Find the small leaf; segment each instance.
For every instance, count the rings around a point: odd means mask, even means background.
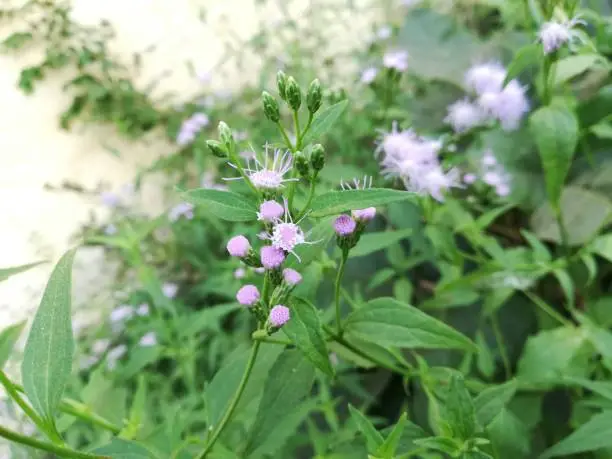
[[[72,249],[64,254],[55,267],[48,282],[39,307],[34,318],[25,348],[22,366],[22,375],[24,390],[33,407],[44,420],[52,422],[57,407],[60,401],[67,381],[71,374],[74,349],[74,343],[71,324],[71,272],[76,249]]]
[[[517,385],[515,380],[511,380],[506,383],[487,388],[478,394],[474,401],[476,416],[479,423],[484,426],[486,425],[511,401],[515,394],[517,389]]]
[[[413,442],[417,445],[425,448],[443,452],[451,455],[451,457],[457,457],[457,453],[460,449],[460,445],[454,439],[443,437],[437,436],[439,437],[430,437],[416,440]]]
[[[530,449],[530,437],[529,432],[525,424],[506,408],[502,407],[500,412],[498,413],[487,427],[487,431],[493,447],[496,452],[495,457],[501,459],[514,459],[527,457]]]
[[[250,200],[245,196],[233,192],[210,189],[197,189],[181,193],[185,200],[197,206],[201,206],[215,216],[224,220],[236,222],[243,222],[256,220],[257,216],[257,210]]]
[[[558,205],[563,187],[572,162],[578,139],[579,127],[575,114],[568,108],[563,106],[546,106],[539,109],[530,116],[530,128],[539,152],[544,170],[546,186],[549,201],[554,208]]]
[[[595,239],[590,246],[590,250],[606,259],[612,263],[612,233],[608,233],[600,236]]]
[[[97,448],[90,452],[100,455],[107,456],[113,459],[154,459],[155,457],[147,448],[135,442],[121,439],[119,438],[113,438],[109,444]]]
[[[318,368],[332,378],[335,373],[330,361],[318,312],[313,305],[306,301],[295,297],[291,306],[291,319],[282,329],[284,332],[304,355],[309,360]]]
[[[343,100],[320,111],[316,114],[308,131],[303,140],[304,145],[318,140],[332,128],[334,124],[338,121],[348,106],[348,100]]]
[[[588,422],[584,424],[567,437],[540,455],[538,459],[545,459],[559,456],[563,456],[606,448],[612,447],[612,411],[605,411],[592,417]]]
[[[45,261],[41,261],[18,266],[6,268],[0,268],[0,282],[4,281],[12,276],[28,270],[41,264],[46,263]]]
[[[413,233],[411,228],[401,230],[372,233],[364,234],[360,239],[356,247],[350,251],[350,258],[368,255],[375,252],[386,248],[408,237]]]
[[[504,82],[504,86],[510,81],[514,79],[529,67],[534,66],[541,61],[543,52],[542,45],[538,43],[534,43],[520,48],[516,53],[506,72],[506,76]]]
[[[556,67],[554,73],[554,85],[560,85],[594,67],[603,67],[606,63],[606,58],[598,54],[581,54],[577,55],[571,55],[561,59],[556,62]]]
[[[375,207],[384,205],[393,202],[407,200],[413,198],[414,194],[407,191],[371,188],[372,189],[358,190],[333,191],[322,194],[318,196],[314,199],[311,207],[312,211],[310,217],[319,217],[338,214],[342,212],[370,207]]]
[[[359,431],[364,435],[366,442],[368,452],[375,452],[383,443],[384,439],[382,435],[377,431],[375,427],[367,418],[363,413],[351,405],[349,403],[349,411],[352,419],[355,423]]]
[[[471,439],[476,430],[476,421],[474,405],[468,392],[462,375],[454,373],[451,378],[446,397],[441,407],[441,413],[440,415],[449,436],[455,439],[466,440]]]
[[[347,335],[384,346],[393,346],[411,348],[434,349],[454,349],[477,350],[475,344],[462,334],[440,321],[407,304],[398,301],[392,298],[379,298],[369,302],[361,308],[351,313],[347,319],[345,328]]]
[[[395,455],[400,441],[407,421],[407,417],[406,413],[403,413],[391,432],[387,437],[383,443],[378,449],[374,455],[387,459],[393,459],[397,456]]]
[[[146,404],[147,390],[147,383],[144,375],[140,373],[138,380],[137,388],[131,406],[128,420],[126,425],[119,435],[122,438],[128,440],[135,438],[141,428],[144,421]]]
[[[22,322],[15,324],[9,326],[0,332],[0,370],[1,370],[9,358],[14,346],[18,339],[26,323],[27,322],[23,321]]]

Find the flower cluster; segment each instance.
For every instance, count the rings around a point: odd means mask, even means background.
[[[499,121],[504,130],[510,131],[518,129],[521,121],[530,108],[525,92],[525,88],[516,80],[511,80],[504,86],[506,75],[506,69],[500,64],[496,62],[490,62],[470,67],[465,76],[465,88],[474,95],[474,101],[467,98],[457,101],[449,106],[445,122],[451,126],[455,132],[460,133],[467,131],[475,127],[494,121]]]
[[[347,253],[351,248],[355,247],[368,222],[372,220],[376,215],[376,207],[369,207],[362,209],[356,209],[351,211],[351,215],[341,214],[334,220],[333,225],[337,238],[337,243],[340,248]],[[372,178],[365,176],[362,180],[354,178],[352,183],[341,182],[341,186],[342,190],[357,190],[370,188],[372,183]]]
[[[185,146],[193,142],[200,131],[209,124],[209,119],[204,113],[196,113],[183,122],[180,128],[176,141],[179,146]]]
[[[404,50],[389,50],[383,55],[382,62],[382,67],[401,73],[407,71],[408,67],[409,53]],[[375,80],[379,73],[379,68],[372,66],[363,70],[360,77],[360,81],[364,84],[371,84]]]
[[[574,28],[578,25],[585,25],[584,21],[578,18],[574,18],[570,20],[558,21],[553,20],[545,23],[541,26],[538,34],[538,38],[542,45],[545,54],[550,54],[556,51],[565,44],[571,44],[576,41],[581,41],[581,37],[579,32]]]
[[[417,135],[413,130],[399,130],[395,122],[391,131],[383,133],[375,153],[381,158],[381,166],[383,175],[388,178],[397,178],[401,179],[407,190],[430,196],[439,201],[443,201],[445,192],[451,188],[460,186],[459,173],[456,169],[444,170],[439,160],[439,154],[443,145],[441,141],[427,138]]]
[[[509,195],[511,191],[511,177],[505,170],[503,166],[499,163],[490,149],[486,149],[480,162],[478,174],[472,173],[468,173],[463,176],[463,180],[465,184],[470,185],[480,180],[487,185],[493,188],[498,196],[505,197]]]

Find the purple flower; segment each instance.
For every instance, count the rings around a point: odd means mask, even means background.
[[[481,95],[486,92],[498,92],[502,89],[502,85],[506,75],[506,70],[499,62],[489,62],[487,63],[479,64],[472,67],[467,71],[465,78],[465,83],[467,88],[475,92],[476,94]]]
[[[364,84],[369,84],[373,82],[378,74],[378,69],[375,67],[370,67],[365,69],[364,69],[362,73],[361,74],[360,81]]]
[[[178,285],[174,283],[167,282],[162,285],[162,291],[164,295],[165,296],[170,299],[176,298],[175,297],[178,291]]]
[[[134,312],[133,308],[129,305],[122,305],[112,310],[110,316],[110,320],[115,323],[130,319],[133,316]]]
[[[375,217],[376,213],[376,208],[374,207],[369,207],[369,208],[353,210],[351,213],[353,218],[358,221],[367,222],[371,220]]]
[[[261,204],[259,212],[257,213],[258,217],[258,220],[268,222],[273,222],[277,220],[282,217],[285,211],[284,207],[276,201],[272,200],[268,200]]]
[[[185,201],[174,206],[168,213],[168,217],[171,222],[175,222],[182,217],[184,217],[189,220],[193,219],[194,215],[194,205]]]
[[[286,323],[290,318],[290,309],[283,305],[275,305],[271,310],[269,314],[269,321],[272,326],[276,327],[280,327]]]
[[[139,305],[136,310],[136,314],[139,316],[145,316],[149,315],[150,311],[149,305],[145,303]]]
[[[260,255],[262,264],[265,269],[273,269],[277,268],[281,266],[285,259],[285,254],[282,249],[272,246],[263,246],[260,251]]]
[[[250,160],[247,160],[247,166],[244,170],[250,180],[256,188],[264,190],[275,190],[283,187],[285,182],[300,180],[297,178],[283,178],[292,168],[292,158],[291,153],[288,149],[284,153],[277,149],[271,158],[268,151],[268,145],[266,145],[265,157],[262,163],[257,157],[252,158],[255,164],[251,167]],[[235,178],[226,178],[223,180],[239,180],[243,177],[237,177]],[[232,167],[236,168],[235,164],[227,163]]]
[[[210,123],[208,116],[202,113],[196,113],[189,118],[184,121],[181,126],[176,140],[179,146],[184,146],[192,142],[200,131]]]
[[[570,20],[562,22],[552,21],[547,22],[542,25],[538,34],[538,38],[542,43],[545,54],[549,54],[555,51],[565,44],[570,43],[575,40],[580,39],[580,35],[572,28],[579,24],[585,24],[585,22],[577,18],[574,18]]]
[[[253,306],[258,302],[260,298],[260,294],[256,286],[252,285],[245,285],[239,289],[236,295],[236,299],[241,305],[248,306]]]
[[[394,69],[400,72],[406,71],[408,67],[408,52],[403,50],[396,50],[394,51],[388,51],[383,57],[383,65],[387,68]]]
[[[477,178],[475,174],[471,173],[468,173],[463,176],[463,182],[466,184],[473,184],[476,180]]]
[[[465,99],[454,102],[448,108],[448,113],[444,121],[452,127],[455,132],[460,133],[464,132],[482,123],[485,118],[485,114],[479,106]]]
[[[120,197],[116,193],[104,191],[100,195],[101,200],[104,205],[108,207],[112,208],[116,207],[120,205]]]
[[[143,347],[150,347],[154,346],[158,344],[157,337],[155,333],[156,332],[148,332],[147,334],[143,335],[139,341],[139,345]]]
[[[338,216],[334,222],[334,229],[337,235],[342,236],[346,236],[350,235],[355,231],[357,224],[355,220],[349,216],[345,214]]]
[[[231,256],[242,258],[247,256],[251,248],[250,244],[247,238],[242,235],[232,237],[227,244],[227,250]]]
[[[299,272],[290,268],[285,268],[283,271],[283,277],[288,286],[294,286],[298,284],[302,281],[302,277]]]

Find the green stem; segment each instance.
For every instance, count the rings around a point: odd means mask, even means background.
[[[553,64],[552,60],[548,55],[544,60],[543,64],[542,73],[543,74],[542,81],[543,86],[542,91],[542,101],[543,105],[547,105],[550,103],[551,97],[550,78],[551,68]]]
[[[511,367],[508,355],[507,354],[505,343],[497,318],[494,312],[490,317],[492,327],[495,338],[499,349],[500,355],[504,369],[506,379],[511,379]]]
[[[295,220],[295,221],[299,221],[308,211],[314,196],[316,185],[316,179],[319,171],[315,171],[311,180],[308,198],[306,203],[303,209],[298,215]]]
[[[335,291],[334,296],[336,319],[336,326],[338,335],[342,336],[343,331],[342,330],[341,316],[340,305],[340,291],[341,281],[343,276],[346,263],[348,256],[349,251],[345,249],[342,252],[342,256],[338,270],[335,282]]]
[[[559,204],[555,205],[555,216],[560,232],[563,251],[565,256],[569,258],[571,253],[569,242],[569,238],[567,230]]]
[[[314,114],[311,112],[309,112],[307,123],[299,138],[299,147],[301,147],[302,146],[303,140],[311,125],[314,118]]]
[[[291,152],[295,152],[297,150],[296,149],[291,142],[285,130],[282,125],[278,122],[276,123],[283,138],[285,142],[287,147]]]
[[[209,441],[203,451],[195,459],[204,459],[211,450],[226,426],[239,402],[248,381],[256,359],[261,341],[254,341],[249,359],[241,380],[228,408],[224,414],[217,427],[214,431]]]
[[[232,164],[234,164],[239,173],[251,190],[255,196],[259,199],[260,197],[260,193],[258,189],[254,185],[244,171],[239,159],[236,154],[234,146],[229,153],[229,158]]]
[[[65,458],[88,459],[108,459],[110,456],[103,456],[87,453],[77,451],[57,445],[38,440],[34,438],[23,435],[0,426],[0,436],[14,442],[30,447],[48,452]]]
[[[270,276],[268,271],[266,271],[264,277],[264,281],[262,291],[262,297],[264,302],[266,306],[268,306],[270,291],[269,293],[270,287]]]
[[[548,304],[536,295],[527,291],[522,292],[537,306],[544,312],[552,318],[559,322],[562,326],[573,326],[572,322],[564,317],[558,312],[555,310]]]
[[[261,337],[253,336],[254,340],[266,343],[281,345],[290,346],[294,344],[294,343],[288,340],[285,340],[277,338],[269,337]]]
[[[293,112],[294,127],[296,140],[295,151],[298,151],[301,147],[301,138],[302,134],[300,130],[299,116],[297,111],[295,109]]]

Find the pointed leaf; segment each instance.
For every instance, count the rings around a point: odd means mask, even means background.
[[[612,447],[612,411],[606,411],[594,416],[587,422],[567,437],[543,453],[539,458],[543,459],[560,456],[564,456],[579,453],[598,450],[599,449]]]
[[[343,100],[320,111],[316,114],[310,127],[302,142],[305,145],[312,142],[318,141],[323,135],[327,133],[340,118],[348,106],[348,100]]]
[[[0,371],[8,359],[9,358],[14,346],[18,339],[26,323],[27,322],[23,321],[16,324],[11,325],[0,332]]]
[[[368,255],[391,246],[396,243],[408,237],[413,233],[411,228],[401,230],[372,233],[364,234],[360,239],[356,247],[350,251],[350,258]]]
[[[387,437],[383,443],[378,449],[375,455],[386,459],[391,459],[395,458],[395,454],[402,436],[402,434],[406,425],[407,417],[406,413],[402,413],[400,418],[389,435]]]
[[[24,390],[33,407],[43,419],[51,421],[62,396],[67,380],[71,374],[74,349],[74,343],[71,324],[71,272],[76,249],[72,249],[64,254],[55,267],[48,282],[39,307],[34,318],[25,348],[22,366],[22,375]]]
[[[347,319],[345,330],[348,336],[353,336],[362,340],[374,342],[383,346],[393,346],[411,348],[436,349],[453,349],[476,350],[475,344],[462,334],[440,321],[407,304],[398,301],[392,298],[379,298],[369,302],[363,307],[351,313]]]
[[[516,53],[506,72],[506,76],[504,81],[504,85],[517,77],[525,70],[540,63],[543,51],[541,43],[534,43],[520,48]]]
[[[465,386],[463,376],[459,374],[454,374],[451,378],[447,393],[444,402],[441,406],[441,411],[440,415],[449,437],[456,439],[465,440],[471,439],[476,430],[476,421],[474,405],[470,396]]]
[[[113,459],[154,459],[155,457],[147,448],[135,442],[121,439],[119,438],[113,438],[109,444],[95,449],[90,452],[109,457]]]
[[[229,221],[238,222],[242,222],[256,220],[257,216],[257,210],[255,206],[247,197],[233,192],[210,189],[196,189],[182,193],[185,200],[195,205],[200,206],[218,218]]]
[[[501,410],[487,427],[488,434],[494,449],[497,453],[496,457],[503,459],[514,459],[527,457],[530,446],[530,440],[529,432],[525,424],[506,408],[502,408]]]
[[[40,261],[32,263],[18,266],[6,268],[0,268],[0,282],[4,281],[12,276],[28,270],[41,264],[46,263],[45,261]]]
[[[357,426],[358,430],[364,435],[366,442],[368,452],[375,452],[383,443],[384,439],[382,435],[378,432],[374,426],[361,411],[349,404],[349,410],[351,417]]]
[[[335,373],[329,359],[329,356],[318,312],[314,306],[308,302],[299,298],[295,298],[291,306],[291,319],[282,329],[284,332],[304,355],[309,360],[318,368],[332,378]]]
[[[330,215],[335,215],[346,211],[381,206],[393,202],[397,202],[414,198],[414,194],[408,191],[404,191],[380,188],[360,190],[333,191],[321,194],[314,199],[311,207],[312,211],[309,215],[312,217],[320,217]]]
[[[480,392],[474,400],[475,409],[478,422],[483,426],[487,425],[510,401],[514,396],[517,389],[517,385],[514,379],[503,384],[490,387]]]

